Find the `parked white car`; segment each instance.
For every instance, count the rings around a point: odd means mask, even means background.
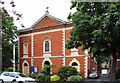
[[[0,79],[2,83],[7,82],[16,82],[20,83],[29,82],[35,83],[35,79],[28,77],[25,75],[21,73],[17,72],[3,72],[0,77]]]

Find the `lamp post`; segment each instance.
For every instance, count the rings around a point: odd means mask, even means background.
[[[13,61],[12,59],[13,67],[13,71],[14,73],[16,69],[15,62],[16,64],[15,59],[15,48],[19,46],[17,46],[18,44],[18,42],[17,39],[13,45]]]

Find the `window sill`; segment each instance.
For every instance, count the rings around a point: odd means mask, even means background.
[[[28,54],[23,54],[23,57],[28,57]]]
[[[51,52],[44,52],[43,55],[45,57],[50,57],[51,56]]]
[[[42,54],[51,54],[51,52],[45,52]]]

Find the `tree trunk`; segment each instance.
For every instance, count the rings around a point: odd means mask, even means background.
[[[112,65],[111,73],[110,77],[111,81],[114,81],[116,72],[116,66],[117,56],[116,55],[112,55],[113,58]]]
[[[98,64],[97,71],[100,75],[101,73],[101,66],[102,65]]]

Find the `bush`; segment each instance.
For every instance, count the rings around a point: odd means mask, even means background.
[[[40,73],[29,75],[29,77],[33,76],[31,77],[34,78],[37,82],[42,81],[50,81],[50,75],[45,75],[44,73],[38,72]]]
[[[59,81],[60,79],[60,77],[58,75],[54,75],[50,77],[50,81]]]
[[[8,72],[13,72],[13,67],[9,67],[4,70]],[[22,73],[22,71],[20,70],[15,70],[15,72],[19,72]]]
[[[64,66],[60,67],[58,71],[58,75],[60,76],[61,80],[62,81],[66,81],[67,77],[71,76],[76,75],[78,74],[77,69],[71,66]]]
[[[87,78],[83,76],[83,73],[82,75],[79,71],[77,75],[81,76],[83,80],[84,80]]]
[[[120,79],[120,68],[117,68],[116,71],[116,79]]]
[[[30,74],[26,76],[36,79],[34,78],[36,78],[36,74]]]
[[[8,72],[13,72],[13,67],[9,67],[4,70]]]
[[[45,76],[40,76],[42,77],[36,78],[34,79],[38,82],[41,81],[45,81]]]
[[[16,72],[18,72],[22,73],[22,71],[20,70],[16,70]]]
[[[46,75],[48,76],[45,76],[45,81],[50,81],[50,75]]]
[[[76,75],[74,76],[72,76],[68,77],[66,81],[74,81],[75,82],[84,80],[82,78],[82,76]]]

